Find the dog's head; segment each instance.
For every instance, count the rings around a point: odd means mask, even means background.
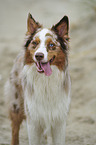
[[[60,20],[60,22],[55,25],[50,29],[44,28],[37,22],[34,20],[31,14],[29,14],[27,24],[27,30],[28,28],[27,34],[26,32],[27,38],[25,44],[25,64],[31,65],[34,63],[36,64],[37,70],[40,73],[45,73],[45,75],[50,76],[52,72],[51,65],[56,65],[59,70],[62,71],[66,66],[67,62],[67,58],[68,42],[69,38],[68,34],[69,28],[69,23],[68,18],[69,17],[65,16]]]

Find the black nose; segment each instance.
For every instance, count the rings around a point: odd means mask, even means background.
[[[38,60],[36,61],[40,61],[44,58],[44,54],[42,53],[36,53],[35,58]]]

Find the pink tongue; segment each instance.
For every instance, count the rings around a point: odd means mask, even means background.
[[[50,66],[50,63],[49,62],[44,64],[41,63],[41,66],[44,71],[44,72],[46,76],[50,76],[52,74],[52,70]]]

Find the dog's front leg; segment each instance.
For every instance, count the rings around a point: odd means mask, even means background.
[[[11,145],[19,145],[19,134],[20,126],[23,120],[24,118],[25,120],[25,117],[22,111],[20,110],[17,112],[15,112],[11,110],[10,112],[10,116],[12,123],[12,138]]]
[[[28,133],[29,145],[40,145],[40,133],[39,126],[32,121],[30,120],[31,121],[27,120],[27,127]]]
[[[65,145],[65,133],[66,125],[66,121],[62,123],[57,123],[55,127],[53,129],[53,139],[54,145]]]

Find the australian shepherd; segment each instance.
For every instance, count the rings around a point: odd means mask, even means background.
[[[10,118],[12,123],[12,138],[11,145],[19,145],[19,134],[20,126],[23,120],[26,119],[28,132],[29,145],[65,145],[65,136],[66,120],[69,108],[70,102],[70,94],[71,86],[69,73],[68,68],[68,55],[69,25],[69,21],[67,16],[65,16],[55,25],[50,29],[44,28],[37,22],[33,18],[29,13],[27,23],[27,30],[24,48],[19,54],[16,59],[14,64],[8,81],[5,86],[5,93],[7,98],[7,102],[9,109]]]

